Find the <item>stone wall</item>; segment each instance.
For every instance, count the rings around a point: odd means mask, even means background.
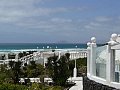
[[[88,77],[83,77],[83,90],[120,90],[120,89],[116,89],[112,87],[107,86],[96,82],[87,78]]]

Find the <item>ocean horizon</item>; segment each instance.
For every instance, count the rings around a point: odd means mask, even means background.
[[[87,47],[87,45],[86,44],[72,43],[0,43],[0,50],[13,50],[28,49],[44,49],[42,48],[47,49],[48,49],[48,47],[52,49],[62,49],[77,48],[81,48],[86,49]]]

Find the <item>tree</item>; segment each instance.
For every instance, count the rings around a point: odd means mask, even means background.
[[[69,68],[69,57],[66,56],[69,54],[64,54],[66,55],[61,56],[59,60],[58,57],[59,56],[54,55],[53,57],[49,57],[48,59],[47,68],[49,70],[49,74],[52,78],[52,79],[56,86],[57,85],[64,86],[66,82],[70,75]]]
[[[66,53],[65,55],[69,63],[70,56],[70,53]]]
[[[0,82],[5,82],[6,78],[8,78],[8,77],[9,73],[8,75],[6,68],[7,68],[7,65],[5,64],[1,64],[0,67]]]
[[[40,64],[36,64],[35,61],[30,61],[30,64],[25,66],[24,65],[23,72],[24,70],[24,75],[28,77],[38,77],[38,76],[43,74],[43,70],[44,70],[43,66]]]
[[[19,79],[21,76],[21,70],[22,62],[20,61],[14,62],[16,61],[9,61],[9,68],[10,66],[9,73],[10,77],[11,77],[15,84],[18,83],[19,83]]]
[[[14,61],[9,61],[8,67],[7,65],[0,65],[0,81],[5,82],[3,81],[11,82],[15,84],[19,83],[19,78],[25,78],[34,77],[38,77],[44,73],[44,69],[43,65],[39,64],[36,64],[35,61],[30,61],[30,65],[29,63],[28,66],[26,62],[23,66],[21,61],[16,61],[18,62]]]

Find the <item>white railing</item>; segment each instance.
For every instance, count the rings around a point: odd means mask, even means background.
[[[100,83],[104,85],[109,85],[107,86],[113,87],[119,89],[120,89],[120,82],[117,82],[116,79],[116,77],[119,81],[120,77],[118,74],[118,78],[117,78],[115,73],[119,71],[119,67],[120,63],[119,63],[120,61],[118,61],[118,56],[120,59],[120,56],[117,54],[119,53],[114,51],[119,49],[120,51],[120,43],[116,42],[116,38],[117,38],[116,34],[112,34],[114,35],[111,35],[111,38],[107,45],[102,48],[100,46],[99,51],[97,51],[96,40],[93,36],[93,38],[91,38],[91,42],[87,43],[88,47],[87,49],[88,53],[87,56],[88,54],[87,59],[87,77],[92,80],[96,82]],[[106,65],[105,68],[102,67],[99,72],[101,73],[99,77],[99,75],[97,76],[96,70],[98,67],[97,68],[96,63],[102,63]],[[103,72],[106,78],[103,78],[101,75],[103,74]],[[117,47],[115,48],[111,48],[114,46],[117,45]],[[106,47],[108,48],[103,48]]]
[[[44,51],[46,50],[35,52],[34,53],[23,57],[19,59],[18,58],[18,56],[16,59],[12,59],[0,60],[0,64],[5,64],[3,63],[7,64],[10,63],[8,62],[12,60],[13,61],[19,61],[17,60],[21,61],[24,63],[22,64],[27,63],[28,63],[32,60],[36,61],[40,61],[41,62],[45,65],[46,62],[47,64],[47,58],[54,55],[55,54],[59,56],[60,58],[60,56],[65,54],[66,53],[70,53],[70,60],[81,58],[86,58],[87,57],[87,53],[86,49],[68,49],[70,50],[66,49],[61,50],[63,49],[59,50],[55,50],[57,51],[53,52],[50,50]]]
[[[31,83],[41,83],[40,78],[20,78],[20,82],[19,80],[20,83],[25,83],[25,79],[29,79]]]

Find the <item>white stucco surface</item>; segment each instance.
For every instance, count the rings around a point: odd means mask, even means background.
[[[119,34],[116,41],[120,43],[120,34]]]

